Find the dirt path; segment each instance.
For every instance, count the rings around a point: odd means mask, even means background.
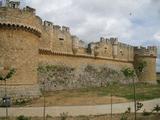
[[[109,104],[107,105],[103,105],[85,106],[70,106],[50,107],[46,107],[46,116],[47,114],[54,117],[60,115],[60,113],[68,113],[68,115],[76,116],[83,115],[95,115],[106,114],[111,112],[110,110],[110,106]],[[9,116],[20,116],[18,115],[33,116],[33,117],[36,116],[41,117],[43,114],[43,107],[20,107],[18,108],[9,108]],[[122,113],[126,111],[128,107],[131,107],[131,111],[135,110],[134,109],[133,101],[129,103],[125,103],[113,104],[113,113]],[[138,112],[142,112],[144,108],[147,111],[151,111],[156,104],[159,104],[160,106],[160,99],[153,99],[155,100],[144,101],[142,102],[144,105],[143,109],[140,111]],[[0,108],[0,117],[5,116],[5,108]]]

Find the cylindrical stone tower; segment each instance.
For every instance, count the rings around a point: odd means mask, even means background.
[[[37,75],[38,53],[38,45],[39,39],[41,35],[41,26],[42,22],[40,18],[35,15],[35,10],[31,8],[27,7],[25,9],[21,10],[17,8],[1,7],[0,10],[0,65],[4,68],[15,68],[16,72],[14,76],[9,80],[7,80],[7,91],[10,96],[15,96],[13,95],[22,96],[20,95],[29,96],[35,96],[40,94],[40,92],[37,83]],[[3,82],[1,82],[0,87],[3,93]],[[4,95],[2,94],[1,94],[2,97]]]
[[[140,62],[145,62],[146,65],[144,66],[144,70],[143,70],[138,73],[137,74],[138,77],[140,81],[145,82],[156,83],[156,61],[157,53],[157,49],[156,47],[152,47],[150,46],[146,48],[144,47],[139,48],[135,47],[134,49],[135,55],[134,65],[136,70],[138,66],[139,68],[139,64],[143,64]]]

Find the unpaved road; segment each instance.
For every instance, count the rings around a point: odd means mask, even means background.
[[[107,105],[103,105],[85,106],[66,106],[46,107],[46,116],[47,114],[54,117],[60,115],[60,113],[69,113],[67,114],[72,116],[87,115],[95,115],[106,114],[112,112],[110,111],[111,105],[109,104]],[[22,115],[35,117],[36,116],[40,117],[43,116],[43,107],[13,107],[8,109],[9,113],[9,116],[17,116]],[[113,113],[122,113],[126,111],[128,107],[131,107],[131,111],[134,111],[134,106],[133,102],[129,102],[131,103],[125,103],[113,104]],[[146,111],[150,111],[154,108],[153,107],[157,105],[157,104],[160,105],[160,99],[153,99],[155,100],[144,101],[142,102],[144,105],[141,111],[138,112],[143,112],[144,108]],[[0,117],[5,116],[5,108],[0,108]]]

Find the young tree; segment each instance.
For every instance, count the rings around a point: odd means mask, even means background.
[[[138,62],[136,66],[136,72],[138,73],[142,73],[143,72],[145,67],[147,66],[147,62],[142,60],[138,61]]]
[[[0,81],[4,81],[5,83],[5,96],[3,97],[7,98],[7,87],[6,89],[7,80],[9,80],[15,73],[16,72],[14,68],[11,69],[10,68],[8,73],[4,75],[1,73],[0,74]],[[6,109],[6,120],[8,119],[8,107],[7,109],[8,105],[5,105]],[[6,100],[5,103],[7,103]],[[4,68],[3,70],[5,70]]]
[[[134,76],[135,78],[135,73],[134,69],[128,67],[123,69],[122,68],[122,72],[126,78],[131,78],[132,79],[133,87],[134,101],[134,106],[135,120],[136,120],[136,115],[137,109],[136,105],[137,107],[136,100],[136,90]]]
[[[0,80],[5,82],[5,96],[7,96],[6,89],[6,81],[10,79],[15,73],[16,72],[14,68],[13,68],[11,69],[10,69],[8,73],[6,75],[2,75],[2,73],[0,73]]]
[[[153,109],[152,111],[156,111],[158,113],[160,110],[160,106],[158,105],[156,105]]]

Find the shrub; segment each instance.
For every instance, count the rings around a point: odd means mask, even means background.
[[[61,120],[66,120],[68,116],[68,113],[64,113],[64,112],[60,114],[60,116]]]
[[[47,114],[46,117],[47,118],[52,118],[52,116]]]
[[[155,111],[158,113],[160,110],[160,106],[158,105],[156,105],[153,109],[152,111],[154,112]]]
[[[22,115],[19,116],[15,119],[18,120],[32,120],[28,117],[26,117]]]
[[[151,112],[148,112],[144,110],[143,112],[143,116],[147,116],[151,115]]]
[[[124,115],[123,113],[120,119],[121,120],[128,120],[128,117],[125,112]]]
[[[15,105],[25,105],[31,101],[31,99],[29,98],[20,98],[16,99],[13,103]]]
[[[160,80],[157,80],[157,82],[160,86]]]

